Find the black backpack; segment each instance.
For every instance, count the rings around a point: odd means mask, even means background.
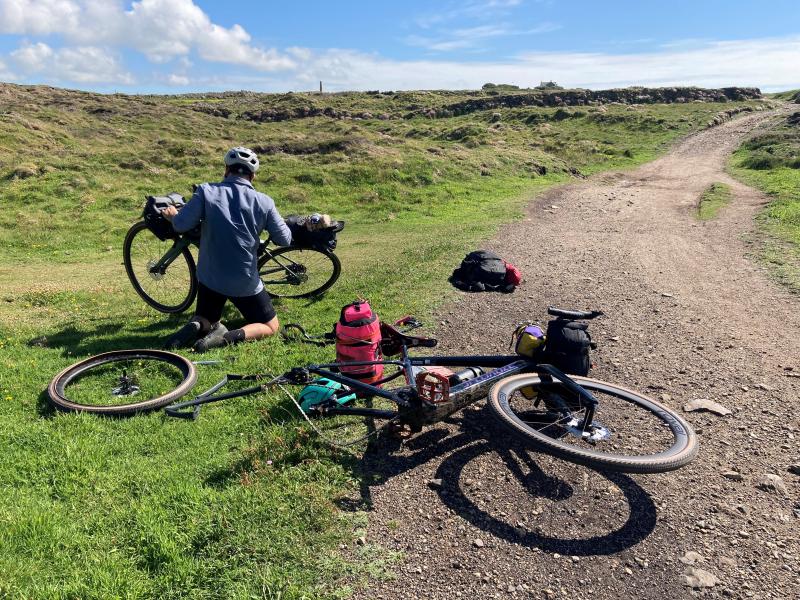
[[[589,334],[587,324],[561,318],[557,318],[548,323],[545,346],[541,362],[551,364],[567,374],[583,376],[587,376],[591,367],[590,356],[590,348],[594,347]]]
[[[464,291],[474,292],[489,291],[499,291],[509,293],[514,291],[516,286],[506,283],[506,264],[504,260],[492,251],[478,250],[469,253],[462,261],[460,266],[454,270],[449,280],[455,287]]]

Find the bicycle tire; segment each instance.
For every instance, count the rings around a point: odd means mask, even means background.
[[[322,294],[334,284],[341,274],[341,263],[338,257],[333,253],[323,249],[303,247],[291,245],[284,247],[277,248],[260,257],[258,263],[258,268],[266,289],[270,296],[276,298],[306,298]],[[298,293],[281,293],[279,284],[265,280],[264,273],[265,265],[277,258],[283,257],[287,255],[292,255],[287,258],[296,264],[305,267],[302,263],[307,261],[308,257],[325,258],[325,263],[330,262],[332,267],[330,275],[319,285],[310,290],[303,290]],[[279,267],[284,268],[280,262],[275,262]]]
[[[577,376],[569,377],[592,393],[606,394],[616,399],[644,410],[669,428],[672,443],[666,449],[653,453],[629,455],[588,449],[561,440],[570,436],[553,437],[544,431],[554,425],[540,426],[545,421],[535,421],[537,428],[525,421],[511,406],[511,399],[516,392],[523,388],[538,386],[542,382],[537,374],[521,374],[502,379],[491,388],[488,405],[491,411],[503,425],[524,441],[550,454],[568,461],[599,469],[631,473],[658,473],[674,470],[686,465],[697,456],[698,444],[696,435],[688,423],[673,411],[659,403],[637,392],[601,381]],[[642,432],[648,441],[656,440],[656,430]],[[603,403],[602,398],[597,413],[601,414]]]
[[[150,306],[163,313],[174,314],[183,312],[191,306],[195,299],[197,292],[197,281],[195,261],[188,247],[183,249],[181,254],[188,270],[188,292],[176,302],[165,303],[158,300],[148,293],[137,275],[133,259],[131,255],[134,241],[139,234],[152,236],[152,242],[160,242],[164,244],[163,249],[153,252],[149,258],[150,262],[159,260],[168,249],[167,245],[170,241],[162,242],[151,232],[145,223],[141,221],[133,225],[127,232],[123,246],[123,259],[127,275],[138,295]]]
[[[86,412],[111,416],[127,416],[160,408],[175,401],[190,391],[197,379],[196,367],[191,361],[179,355],[167,351],[143,349],[114,351],[95,355],[68,367],[54,377],[48,387],[48,396],[51,402],[56,408],[67,411]],[[67,386],[85,376],[92,370],[112,363],[130,360],[150,360],[172,366],[181,373],[182,379],[174,388],[153,398],[129,403],[110,405],[99,405],[82,403],[68,397]]]

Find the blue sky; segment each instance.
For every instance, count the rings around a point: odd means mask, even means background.
[[[0,0],[0,81],[42,83],[102,91],[177,92],[234,89],[277,91],[314,89],[322,79],[327,90],[475,88],[488,81],[529,86],[551,78],[566,86],[598,88],[631,85],[757,85],[768,91],[800,87],[800,1],[773,0],[768,3],[737,1],[603,2],[540,0],[490,0],[375,2],[284,2],[183,0]]]

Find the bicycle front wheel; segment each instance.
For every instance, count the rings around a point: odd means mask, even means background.
[[[597,398],[598,402],[591,425],[584,430],[583,425],[587,407],[583,403],[583,399],[568,392],[560,382],[544,383],[537,374],[522,374],[502,379],[492,388],[489,398],[489,408],[507,428],[532,445],[550,454],[569,461],[600,469],[634,473],[654,473],[674,470],[687,464],[696,456],[698,449],[697,437],[688,423],[670,409],[636,392],[597,380],[575,376],[570,378]]]
[[[135,290],[146,303],[160,312],[169,313],[180,313],[191,307],[197,292],[196,263],[188,247],[182,248],[177,256],[163,270],[154,268],[164,256],[174,248],[175,240],[161,240],[152,233],[144,222],[138,222],[130,228],[125,238],[123,248],[123,256],[126,272]]]
[[[69,411],[87,412],[115,416],[126,416],[163,407],[186,394],[195,384],[197,375],[195,366],[188,359],[173,353],[157,350],[125,350],[105,353],[94,356],[70,366],[54,377],[48,388],[49,400],[58,408]]]
[[[258,261],[259,274],[270,296],[280,298],[304,298],[321,294],[333,285],[341,273],[341,263],[335,254],[323,250],[293,246],[288,246],[269,250]]]

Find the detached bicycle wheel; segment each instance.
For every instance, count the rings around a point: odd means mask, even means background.
[[[195,366],[186,358],[169,352],[157,350],[124,350],[99,354],[70,366],[54,377],[48,388],[49,399],[58,408],[69,411],[87,412],[117,416],[130,415],[163,407],[186,394],[195,385],[197,374]]]
[[[341,273],[341,262],[335,254],[322,250],[292,246],[269,250],[258,261],[259,274],[270,296],[280,298],[303,298],[321,294],[333,285]]]
[[[537,374],[522,374],[502,379],[491,390],[488,404],[490,409],[506,427],[533,446],[562,459],[596,468],[631,473],[655,473],[673,470],[684,466],[696,456],[698,449],[697,437],[687,422],[668,408],[636,392],[597,380],[575,376],[570,378],[593,394],[599,402],[590,426],[585,431],[581,428],[587,411],[582,398],[568,392],[560,382],[543,383]]]
[[[197,293],[197,282],[195,261],[188,247],[182,249],[172,262],[164,268],[158,270],[154,268],[159,262],[174,246],[176,241],[170,239],[163,241],[153,234],[143,221],[133,225],[126,234],[123,247],[123,258],[126,272],[135,290],[146,303],[160,312],[169,313],[182,313],[191,306]]]

